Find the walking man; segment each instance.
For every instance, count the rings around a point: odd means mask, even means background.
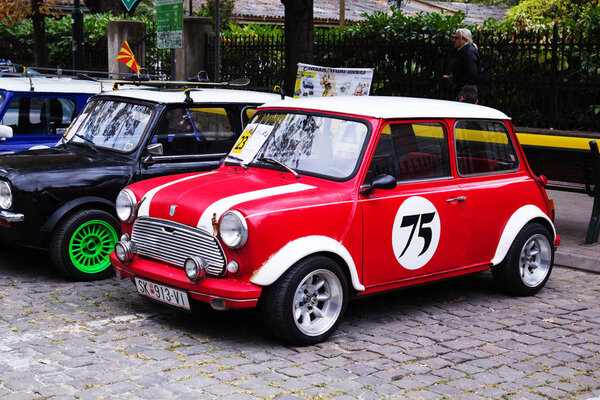
[[[451,82],[451,91],[452,99],[459,100],[459,94],[464,85],[473,85],[480,89],[480,76],[481,72],[480,61],[480,56],[477,47],[473,42],[471,31],[465,28],[456,29],[453,39],[453,45],[456,50],[453,60],[450,67],[450,74],[444,76]]]

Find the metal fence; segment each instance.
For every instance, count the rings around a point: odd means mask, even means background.
[[[33,37],[14,36],[4,33],[0,34],[0,58],[7,59],[16,64],[31,66],[35,64]],[[68,69],[72,68],[72,58],[71,45],[72,37],[69,35],[62,36],[58,35],[47,35],[46,41],[55,45],[48,48],[48,62],[43,67],[61,68]],[[94,43],[85,42],[85,61],[86,69],[101,71],[107,71],[108,65],[107,56],[108,50],[106,38],[102,38]]]
[[[502,110],[512,117],[516,125],[534,128],[599,131],[600,125],[600,31],[580,32],[556,27],[541,31],[508,33],[482,29],[473,32],[480,51],[483,70],[483,88],[479,103]],[[375,68],[372,95],[395,95],[449,99],[449,84],[442,77],[447,73],[452,55],[451,32],[409,30],[390,37],[319,32],[315,34],[314,64],[333,67],[370,67]],[[282,35],[265,36],[247,35],[221,37],[221,76],[224,81],[246,76],[251,79],[251,86],[271,88],[284,82],[285,39]],[[171,68],[170,49],[156,49],[156,26],[147,25],[145,36],[133,40],[132,47],[144,42],[146,51],[146,66],[151,74],[169,77]],[[33,65],[33,41],[31,37],[19,38],[1,34],[0,39],[0,57],[25,65]],[[107,44],[106,39],[85,44],[86,70],[107,70],[108,63]],[[49,43],[65,43],[48,54],[49,66],[68,68],[71,64],[70,37],[48,37]],[[205,58],[209,76],[214,77],[214,40],[208,36]]]
[[[513,118],[515,125],[535,128],[598,131],[600,126],[600,31],[583,33],[556,27],[541,31],[504,33],[488,30],[474,31],[474,39],[480,51],[483,70],[483,88],[480,99],[481,104],[500,109]],[[392,39],[385,37],[319,33],[315,35],[314,64],[333,67],[371,67],[375,69],[371,95],[395,95],[449,99],[449,83],[442,78],[447,73],[452,55],[451,32],[433,32],[421,30],[403,32]],[[284,55],[284,37],[235,36],[222,38],[221,76],[224,81],[244,76],[251,79],[251,85],[269,87],[283,82]],[[214,41],[208,37],[207,57],[211,76],[214,57]]]
[[[283,36],[277,35],[265,36],[250,35],[246,36],[221,36],[221,81],[227,81],[242,77],[249,78],[253,87],[266,88],[271,88],[282,83],[284,74],[285,44]],[[207,60],[206,70],[210,78],[215,77],[214,62],[215,49],[214,44],[214,36],[209,35],[204,38],[207,42],[205,60]]]
[[[171,79],[171,53],[170,49],[159,49],[157,46],[157,34],[156,25],[148,22],[146,24],[146,33],[144,37],[139,39],[139,40],[144,42],[145,46],[145,66],[147,69],[149,74],[162,76],[167,79]]]
[[[139,55],[138,49],[143,42],[145,46],[146,58],[145,66],[150,74],[162,76],[169,78],[171,65],[170,49],[157,49],[156,27],[152,25],[147,25],[146,32],[143,37],[133,38],[130,43],[135,55]],[[0,33],[0,59],[6,59],[16,64],[31,66],[35,65],[33,36],[15,36],[5,33]],[[72,35],[47,35],[46,39],[48,43],[52,43],[48,50],[47,64],[42,67],[72,69]],[[93,71],[108,71],[108,47],[107,38],[105,37],[93,42],[84,41],[85,69]]]

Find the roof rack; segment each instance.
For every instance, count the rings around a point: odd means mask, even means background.
[[[92,76],[104,77],[109,78],[113,76],[116,76],[128,78],[133,75],[131,73],[115,72],[88,70],[81,70],[57,68],[35,67],[29,67],[22,65],[9,63],[11,61],[0,60],[0,76],[5,77],[70,77],[74,78],[81,74]],[[148,74],[146,69],[142,67],[142,73],[139,75],[148,79],[153,78],[159,80],[165,80],[167,75]],[[138,76],[134,74],[133,76]]]
[[[242,87],[248,85],[250,81],[248,78],[240,78],[227,82],[212,82],[202,79],[197,79],[186,81],[175,81],[153,80],[147,79],[146,76],[142,76],[132,75],[127,78],[121,79],[98,79],[81,73],[76,75],[81,79],[85,79],[97,82],[111,84],[113,85],[113,89],[117,89],[121,85],[140,85],[158,88],[182,88],[186,89],[206,87]]]

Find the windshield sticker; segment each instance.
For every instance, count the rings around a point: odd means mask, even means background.
[[[256,124],[249,124],[245,130],[244,130],[231,152],[231,153],[236,154],[240,154],[243,149],[246,143],[251,135],[253,130],[256,128]]]
[[[132,110],[131,118],[139,122],[143,123],[147,123],[149,119],[150,115],[146,113],[134,110],[133,112]]]
[[[271,133],[274,127],[270,125],[256,124],[249,124],[238,140],[231,152],[245,164],[250,162],[256,155]]]
[[[134,145],[134,143],[126,143],[124,149],[125,151],[129,151],[133,149]]]
[[[405,200],[399,208],[396,215],[392,231],[392,247],[397,260],[402,267],[411,270],[415,270],[420,268],[427,264],[434,255],[438,245],[441,231],[441,225],[439,215],[434,205],[428,200],[422,197],[414,196]]]

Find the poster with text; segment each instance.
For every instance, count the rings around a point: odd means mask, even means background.
[[[371,87],[374,68],[334,68],[298,63],[298,69],[294,92],[294,98],[316,96],[320,97],[341,96],[368,96]]]

